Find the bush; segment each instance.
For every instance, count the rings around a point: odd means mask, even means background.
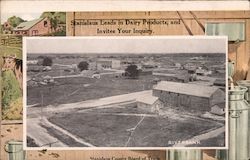
[[[42,65],[45,66],[52,66],[52,62],[53,64],[52,58],[49,57],[45,57],[43,60],[43,61]]]
[[[3,81],[2,91],[3,89],[2,98],[2,103],[3,111],[7,109],[9,109],[9,105],[23,95],[20,88],[19,87],[18,81],[17,81],[15,76],[13,72],[13,71],[10,70],[8,71],[3,72],[2,83]]]
[[[139,70],[138,70],[136,65],[129,65],[125,70],[125,75],[131,78],[138,78],[139,74]]]
[[[22,97],[19,97],[19,98],[12,102],[10,104],[8,108],[9,109],[4,110],[2,114],[2,119],[7,120],[21,120],[22,118],[23,108]]]
[[[66,36],[66,31],[63,30],[63,31],[54,32],[49,34],[44,35],[46,36]]]
[[[88,62],[84,61],[83,61],[79,63],[77,67],[78,67],[80,71],[87,70],[88,70],[88,66],[89,66]]]

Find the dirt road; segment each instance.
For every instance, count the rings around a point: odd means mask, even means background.
[[[42,109],[44,113],[45,112],[60,112],[72,109],[91,108],[95,107],[111,105],[121,103],[130,102],[135,101],[138,97],[143,96],[152,95],[152,90],[147,90],[145,91],[137,92],[126,94],[115,96],[108,97],[97,99],[84,101],[75,103],[63,104],[56,106],[56,107],[51,105],[47,106]],[[39,111],[41,114],[41,109],[37,107],[36,108],[32,107],[28,107],[27,110],[27,115],[32,114],[38,113]]]
[[[27,119],[28,127],[27,125],[27,130],[28,136],[35,140],[35,141],[38,146],[49,147],[47,146],[54,147],[66,147],[66,145],[61,142],[56,138],[48,134],[47,130],[39,125],[42,123],[42,119],[38,118],[29,118],[31,119]]]

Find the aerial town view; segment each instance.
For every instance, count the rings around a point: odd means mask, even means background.
[[[201,53],[194,53],[195,47],[186,52],[159,53],[153,49],[149,53],[145,53],[141,50],[134,54],[124,48],[118,53],[111,53],[112,48],[105,46],[106,51],[92,53],[85,51],[81,53],[62,53],[59,48],[57,52],[40,53],[31,49],[27,50],[26,83],[27,96],[26,107],[26,135],[27,147],[225,147],[225,92],[226,84],[225,75],[226,49],[216,53],[212,53],[208,50]]]

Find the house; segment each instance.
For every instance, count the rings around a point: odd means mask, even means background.
[[[212,71],[208,71],[204,69],[203,69],[200,67],[199,66],[197,70],[196,68],[196,74],[201,76],[205,76],[213,74],[212,73]]]
[[[55,82],[53,77],[52,77],[48,75],[47,75],[43,77],[43,82],[48,83],[54,83]]]
[[[38,64],[38,60],[27,60],[26,64],[27,62],[27,65],[34,65]]]
[[[121,61],[119,60],[112,60],[112,69],[120,69],[121,65]]]
[[[27,68],[27,72],[42,72],[43,70],[43,66],[32,65],[28,65]]]
[[[43,69],[43,71],[51,71],[52,69],[53,68],[49,66],[45,66]]]
[[[3,33],[6,34],[12,34],[13,27],[11,26],[9,22],[5,22],[3,25]]]
[[[13,30],[15,35],[29,36],[33,36],[44,35],[48,34],[52,32],[51,27],[50,21],[46,18],[40,18],[38,19],[37,19],[30,21],[20,23],[17,27],[13,28],[15,29]]]
[[[145,95],[147,96],[142,96],[136,99],[138,109],[144,111],[148,112],[159,113],[159,111],[162,107],[163,109],[164,104],[161,102],[159,98],[151,95]]]
[[[220,89],[218,87],[193,84],[186,83],[182,83],[166,81],[162,81],[157,84],[155,88],[153,88],[153,96],[159,97],[159,99],[163,102],[165,106],[170,107],[185,107],[188,109],[196,109],[200,111],[210,111],[212,106],[216,104],[223,103],[225,103],[225,93]]]
[[[97,70],[107,69],[111,69],[112,67],[112,61],[108,60],[98,60],[96,66],[97,66]]]
[[[195,73],[195,72],[197,68],[197,66],[195,64],[191,63],[187,63],[183,65],[183,67],[185,70],[189,70],[187,71],[191,73],[193,72]]]
[[[174,67],[179,68],[181,68],[183,66],[179,63],[175,63]]]
[[[219,103],[221,104],[217,104],[211,107],[211,109],[210,113],[221,116],[225,114],[225,107],[224,103]]]
[[[227,81],[223,78],[218,78],[214,81],[213,85],[218,86],[222,88],[225,88],[226,82]]]
[[[159,80],[168,81],[180,82],[185,83],[189,82],[190,75],[188,73],[182,72],[177,73],[177,71],[174,73],[168,73],[158,72],[154,72],[151,74],[155,77],[161,79]]]
[[[97,60],[96,65],[96,66],[98,70],[107,69],[120,69],[121,65],[121,64],[120,60],[108,59],[99,59],[101,60]]]

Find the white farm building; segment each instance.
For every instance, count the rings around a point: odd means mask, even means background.
[[[213,87],[202,85],[184,83],[180,83],[167,81],[161,81],[154,87],[153,92],[153,96],[158,97],[163,102],[165,106],[174,107],[185,107],[188,109],[196,109],[200,111],[210,111],[212,106],[216,105],[217,104],[225,103],[225,95],[224,91],[223,91],[217,87],[211,86]]]
[[[139,109],[144,111],[158,113],[159,111],[164,105],[160,100],[159,98],[151,95],[145,95],[147,96],[143,96],[136,99],[137,103],[138,110]]]

